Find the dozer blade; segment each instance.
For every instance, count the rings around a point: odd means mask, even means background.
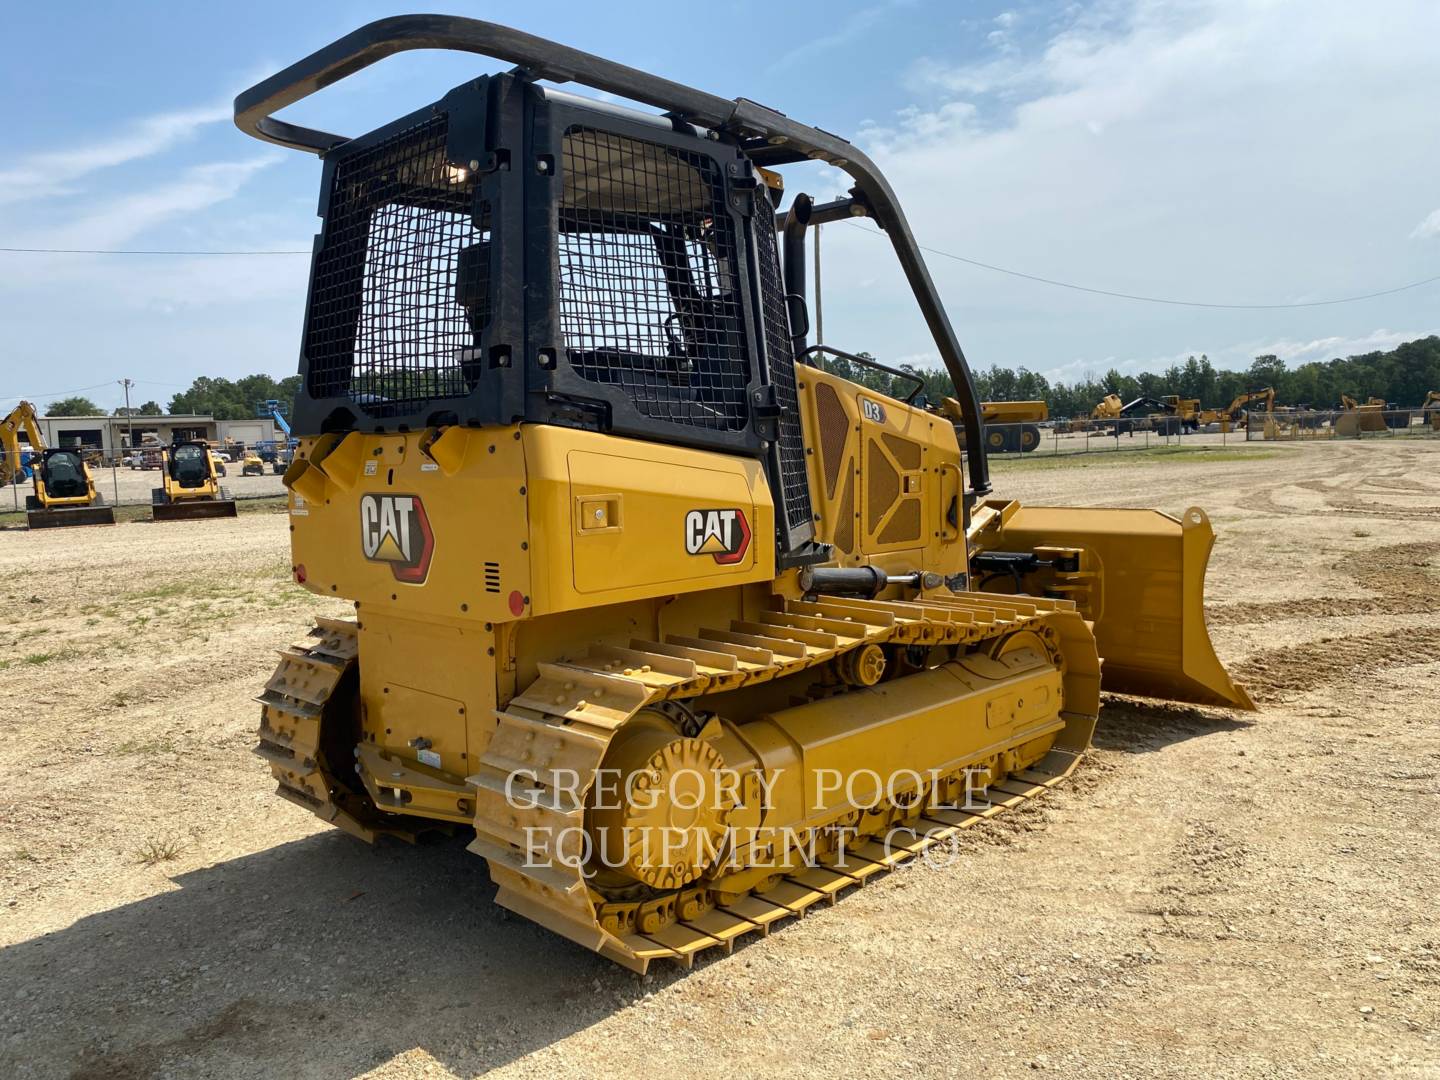
[[[1204,580],[1214,535],[1204,510],[1190,507],[1180,520],[1154,510],[1024,507],[1011,503],[971,535],[977,549],[1030,551],[1042,548],[1078,548],[1085,552],[1078,574],[1055,576],[1054,583],[1065,597],[1076,600],[1085,616],[1092,621],[1101,659],[1103,690],[1190,703],[1253,710],[1255,706],[1245,689],[1233,682],[1214,652],[1204,618]]]
[[[232,499],[192,499],[152,504],[152,521],[175,521],[211,518],[232,518],[237,516],[237,503]]]
[[[67,527],[74,526],[115,524],[113,507],[106,505],[94,505],[63,508],[29,510],[26,517],[30,529]]]

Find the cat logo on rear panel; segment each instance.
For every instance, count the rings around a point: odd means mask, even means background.
[[[717,564],[728,565],[739,563],[745,557],[751,538],[751,529],[742,509],[729,509],[693,510],[688,512],[685,519],[685,543],[687,552],[692,555],[711,555]]]
[[[361,498],[360,511],[362,550],[366,559],[389,564],[395,579],[404,583],[419,584],[425,581],[434,548],[434,536],[421,499],[414,495],[382,495],[366,494]]]

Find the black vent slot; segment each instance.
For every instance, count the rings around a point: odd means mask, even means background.
[[[557,246],[560,326],[569,365],[583,379],[620,388],[641,414],[659,420],[720,431],[740,431],[748,427],[747,385],[751,376],[736,271],[737,240],[719,168],[709,155],[574,125],[563,137],[563,192],[559,209]]]
[[[489,208],[476,205],[474,174],[446,160],[447,115],[441,114],[345,156],[335,164],[320,253],[316,257],[305,342],[310,397],[350,397],[377,418],[412,413],[438,399],[465,397],[474,387],[480,371],[475,357],[491,313]]]
[[[485,592],[490,593],[499,593],[501,589],[500,564],[493,562],[484,562],[484,572]]]
[[[769,365],[769,378],[780,413],[778,449],[779,470],[785,517],[792,536],[813,536],[813,513],[807,475],[802,428],[798,408],[795,367],[793,360],[776,236],[772,225],[773,213],[767,190],[762,187],[757,193],[757,205],[752,232],[755,240],[765,347]]]

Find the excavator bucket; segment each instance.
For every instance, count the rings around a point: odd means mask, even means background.
[[[1032,551],[1054,566],[1044,569],[1041,584],[1047,593],[1075,600],[1086,618],[1092,621],[1102,664],[1102,688],[1114,692],[1199,704],[1253,710],[1254,704],[1245,689],[1233,682],[1218,658],[1209,637],[1204,615],[1204,580],[1214,535],[1205,512],[1192,506],[1180,520],[1154,510],[1029,507],[988,504],[977,517],[971,543],[981,551]]]

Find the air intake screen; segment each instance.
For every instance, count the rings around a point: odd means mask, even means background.
[[[576,126],[564,134],[558,249],[561,330],[571,368],[584,379],[620,387],[642,414],[657,419],[718,430],[742,430],[748,423],[746,392],[750,371],[736,280],[736,241],[718,166],[709,156]]]
[[[780,411],[779,454],[785,513],[789,528],[797,530],[812,523],[812,508],[808,483],[795,373],[773,218],[768,192],[762,187],[758,196],[754,229],[766,348],[770,366],[770,379]]]
[[[488,209],[480,208],[480,227],[475,226],[475,177],[446,161],[447,117],[442,114],[343,158],[335,168],[320,252],[315,265],[306,340],[311,397],[350,396],[374,416],[399,415],[416,411],[435,399],[464,397],[474,386],[479,367],[463,352],[476,347],[490,314]]]

